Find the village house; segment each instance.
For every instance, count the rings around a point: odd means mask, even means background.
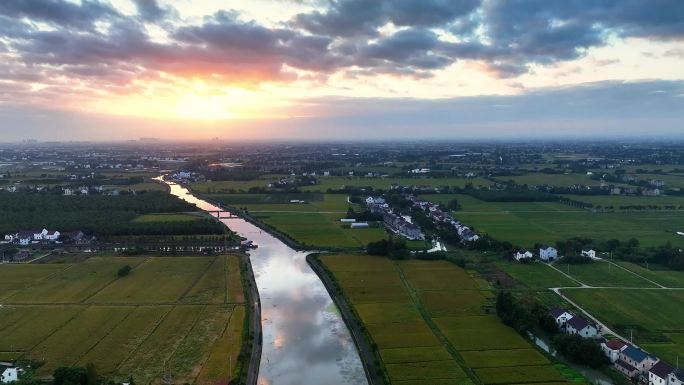
[[[614,364],[614,368],[625,376],[629,378],[634,378],[638,376],[640,374],[638,369],[626,362],[621,359],[618,359]]]
[[[596,258],[596,254],[595,250],[591,249],[589,250],[582,250],[581,253],[582,256],[585,257],[589,258],[594,259]]]
[[[622,361],[633,367],[637,370],[639,374],[644,374],[650,370],[654,366],[658,360],[655,356],[653,356],[642,350],[632,345],[629,345],[620,352],[620,357],[616,363]]]
[[[560,329],[564,329],[567,322],[569,320],[574,316],[566,310],[561,308],[554,308],[549,311],[549,313],[554,319],[557,325]]]
[[[668,385],[684,385],[684,370],[679,369],[675,369],[672,373],[670,373],[668,381]]]
[[[557,257],[557,250],[554,248],[550,246],[544,246],[539,249],[539,256],[541,260],[546,261],[552,261],[556,259]]]
[[[16,382],[19,380],[19,377],[23,371],[20,368],[14,367],[10,365],[0,364],[0,383],[5,384]]]
[[[533,258],[533,254],[530,252],[526,250],[519,250],[514,253],[513,258],[517,261],[530,260]]]
[[[56,241],[57,241],[61,235],[59,231],[55,230],[51,230],[47,231],[43,238],[45,239],[43,240]]]
[[[656,187],[661,188],[665,186],[665,181],[656,179],[649,179],[648,182],[650,185]]]
[[[575,316],[566,322],[566,332],[569,334],[575,334],[579,335],[584,338],[588,338],[597,336],[598,330],[589,321],[582,317],[578,316]]]
[[[648,377],[648,381],[649,385],[669,385],[669,376],[676,370],[671,366],[663,361],[658,361],[649,371]]]
[[[353,229],[364,228],[368,228],[369,226],[370,225],[366,222],[354,222],[356,223],[351,223],[350,228]]]
[[[33,234],[33,240],[40,241],[38,240],[43,240],[45,236],[48,232],[47,229],[44,229],[40,230],[32,230]]]
[[[601,343],[601,349],[609,360],[614,364],[619,358],[619,354],[627,345],[626,343],[617,339],[613,339],[615,340],[605,341]]]

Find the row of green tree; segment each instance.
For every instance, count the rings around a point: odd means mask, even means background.
[[[192,221],[175,222],[171,221],[147,222],[131,222],[140,214],[198,211],[197,207],[174,196],[161,192],[150,192],[145,194],[122,196],[53,196],[22,194],[3,194],[0,200],[0,235],[23,230],[38,228],[56,229],[63,233],[78,230],[91,234],[107,236],[114,235],[181,235],[204,234],[220,234],[224,232],[222,224],[210,219],[199,219]]]

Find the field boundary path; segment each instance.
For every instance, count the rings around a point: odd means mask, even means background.
[[[644,276],[626,268],[620,265],[608,260],[601,258],[598,257],[595,259],[603,261],[617,267],[630,273],[663,289],[669,288]]]
[[[456,348],[452,345],[448,339],[439,328],[425,308],[423,306],[415,290],[411,285],[400,266],[396,263],[393,264],[414,305],[418,310],[421,316],[435,336],[446,349],[455,361],[468,376],[472,380],[474,384],[480,384],[482,383],[479,378],[475,373],[472,368],[466,365],[465,361]]]
[[[608,263],[614,266],[642,279],[646,282],[653,284],[656,287],[635,287],[613,286],[596,286],[588,285],[576,278],[558,268],[552,263],[547,263],[548,266],[571,280],[581,285],[578,287],[570,286],[548,288],[553,292],[577,309],[585,316],[595,323],[599,328],[599,334],[611,334],[626,343],[632,343],[630,340],[613,330],[584,308],[579,304],[571,299],[561,291],[566,290],[599,289],[632,290],[667,290],[671,291],[684,290],[684,288],[679,288],[667,287],[644,276],[611,261],[598,257],[594,259],[600,263]]]

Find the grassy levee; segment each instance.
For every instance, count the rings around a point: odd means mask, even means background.
[[[158,384],[167,372],[175,383],[205,384],[226,383],[232,380],[244,381],[246,363],[251,349],[245,303],[251,297],[244,291],[247,285],[243,281],[247,268],[237,255],[220,255],[209,257],[101,257],[56,264],[26,265],[0,265],[0,277],[9,277],[3,286],[8,293],[0,310],[0,357],[10,360],[24,360],[36,363],[36,375],[47,381],[57,367],[94,363],[98,371],[105,379],[118,382],[127,380],[131,375],[137,383]],[[134,267],[128,275],[119,277],[118,269],[125,264]]]
[[[569,381],[545,356],[512,329],[502,324],[493,312],[493,293],[464,270],[446,261],[410,261],[394,262],[382,257],[362,255],[323,255],[320,259],[353,309],[354,315],[361,324],[376,353],[374,357],[377,368],[384,370],[388,382],[395,384],[463,384],[564,383]]]

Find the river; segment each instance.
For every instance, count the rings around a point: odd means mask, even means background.
[[[221,219],[230,229],[257,244],[258,248],[250,252],[250,258],[261,302],[263,345],[258,380],[258,385],[338,385],[349,384],[367,385],[366,377],[357,350],[338,310],[321,281],[305,260],[307,253],[294,250],[267,232],[241,218]],[[203,210],[214,213],[222,209],[192,195],[187,189],[177,184],[167,182],[173,195],[196,205]]]

